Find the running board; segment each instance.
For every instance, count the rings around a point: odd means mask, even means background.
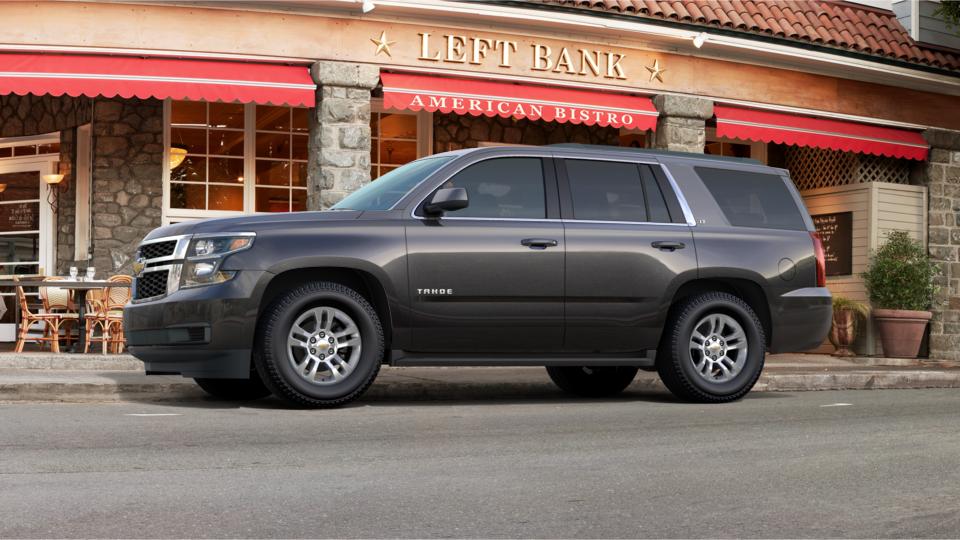
[[[631,366],[643,368],[654,368],[656,351],[649,351],[646,356],[573,356],[559,355],[555,356],[475,355],[455,355],[410,353],[400,350],[391,351],[390,365],[408,367],[417,366],[421,367],[434,366],[499,366],[503,367],[524,366]]]

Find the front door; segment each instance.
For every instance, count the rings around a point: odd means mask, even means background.
[[[500,157],[473,163],[453,176],[440,187],[463,187],[468,191],[469,206],[434,220],[416,214],[407,227],[408,257],[413,325],[412,341],[417,352],[471,354],[535,351],[558,351],[562,349],[564,240],[562,223],[548,214],[548,200],[557,201],[551,161],[537,157]]]
[[[52,270],[52,210],[46,201],[47,187],[40,176],[53,172],[54,159],[14,159],[0,161],[0,276],[7,278],[15,276],[37,276]],[[14,341],[14,318],[16,297],[14,288],[2,288],[0,292],[0,341]]]

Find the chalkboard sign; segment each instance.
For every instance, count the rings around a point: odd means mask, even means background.
[[[39,229],[39,205],[35,202],[24,202],[20,203],[0,204],[0,231],[6,232],[23,231],[33,231]]]
[[[822,214],[812,216],[817,231],[822,241],[825,255],[827,276],[843,276],[852,274],[852,212]]]

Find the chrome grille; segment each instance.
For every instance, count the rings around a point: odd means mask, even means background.
[[[172,256],[175,252],[177,244],[177,240],[170,240],[168,241],[156,242],[142,245],[139,250],[139,254],[142,259],[147,260]]]
[[[156,271],[146,272],[135,280],[135,287],[134,300],[150,298],[167,294],[167,287],[169,270],[164,269]]]

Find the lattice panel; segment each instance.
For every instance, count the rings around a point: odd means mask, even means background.
[[[870,155],[859,155],[859,165],[857,177],[860,183],[873,182],[885,182],[901,184],[908,184],[910,173],[910,160],[880,156]]]
[[[851,184],[856,182],[858,163],[857,155],[853,153],[827,150],[810,147],[802,147],[790,146],[785,153],[785,163],[795,184],[800,191]]]
[[[886,182],[904,184],[909,183],[910,160],[806,147],[791,146],[785,149],[785,164],[794,182],[800,191],[867,182]]]

